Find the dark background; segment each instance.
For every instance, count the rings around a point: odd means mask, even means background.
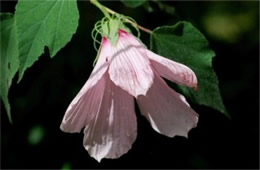
[[[145,118],[141,116],[136,107],[138,123],[138,136],[130,151],[118,159],[113,160],[105,159],[99,163],[88,155],[82,144],[84,134],[69,134],[62,132],[59,128],[63,116],[68,105],[88,78],[92,68],[92,64],[96,54],[90,34],[95,22],[102,18],[102,13],[88,2],[79,1],[78,6],[80,13],[79,27],[72,40],[51,60],[47,49],[37,62],[25,72],[25,76],[20,83],[16,84],[17,74],[11,87],[9,97],[12,111],[13,125],[8,122],[5,109],[1,106],[1,168],[53,168],[57,169],[64,168],[177,168],[259,168],[259,2],[248,2],[244,1],[230,2],[162,2],[172,7],[171,14],[161,11],[157,3],[151,1],[143,7],[133,9],[125,7],[121,2],[101,2],[109,7],[121,13],[132,17],[141,25],[151,29],[164,25],[171,25],[181,20],[189,21],[201,31],[208,39],[212,48],[217,53],[212,63],[219,79],[219,84],[224,103],[232,118],[231,120],[217,111],[207,107],[191,104],[200,116],[197,128],[190,130],[189,139],[182,137],[169,138],[156,133]],[[1,12],[14,12],[16,1],[8,2],[1,2]],[[149,35],[141,31],[141,39],[149,48]]]

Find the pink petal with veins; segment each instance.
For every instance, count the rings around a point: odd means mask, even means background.
[[[94,119],[88,123],[83,133],[85,134],[83,143],[85,147],[88,151],[90,155],[100,162],[101,158],[117,158],[128,152],[136,138],[137,132],[137,125],[134,106],[134,98],[125,91],[116,85],[109,79],[108,74],[106,74],[105,83],[105,90],[103,95],[102,100],[96,113]]]
[[[184,97],[173,90],[157,75],[155,75],[154,83],[145,96],[141,95],[137,97],[137,102],[142,114],[146,117],[151,124],[154,130],[160,133],[170,137],[174,137],[176,135],[183,136],[187,137],[188,131],[192,128],[196,127],[198,120],[198,114],[191,109],[187,104]]]
[[[148,90],[151,86],[153,82],[153,72],[150,66],[149,60],[145,54],[145,47],[131,35],[123,31],[119,31],[119,38],[116,46],[112,54],[110,63],[109,70],[110,79],[118,86],[125,90],[130,94],[136,97],[139,95],[145,95]]]
[[[146,50],[146,51],[154,68],[159,75],[178,84],[196,88],[197,86],[197,80],[196,76],[192,70],[186,66],[182,64],[168,59],[164,57],[158,55],[149,50]]]
[[[104,88],[104,80],[102,81],[100,80],[106,71],[108,67],[108,63],[106,62],[107,54],[108,53],[110,53],[111,47],[105,37],[102,42],[102,45],[99,58],[94,69],[91,74],[89,78],[83,87],[70,104],[66,111],[65,115],[63,119],[60,127],[63,131],[72,133],[75,132],[80,132],[80,131],[86,124],[88,119],[89,122],[91,115],[96,112],[95,110],[95,106],[100,102]]]

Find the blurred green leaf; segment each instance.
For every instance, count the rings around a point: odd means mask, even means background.
[[[0,49],[1,53],[0,58],[1,56],[0,63],[0,75],[1,79],[0,84],[0,95],[6,109],[8,116],[10,122],[12,122],[10,105],[8,99],[8,92],[12,82],[12,80],[14,76],[18,70],[19,66],[19,62],[18,58],[19,52],[18,50],[17,39],[15,21],[13,14],[9,13],[1,13],[0,16],[0,28],[1,42]]]
[[[195,168],[198,169],[206,169],[208,167],[207,160],[200,155],[196,154],[196,155],[191,156],[191,163],[193,168],[194,166],[194,170]]]
[[[175,9],[173,6],[168,5],[165,3],[159,0],[154,0],[154,3],[156,3],[161,11],[162,11],[170,15],[174,15],[176,10]]]
[[[50,56],[52,57],[71,40],[72,36],[76,31],[78,24],[79,15],[76,0],[67,0],[51,1],[45,0],[23,1],[22,0],[17,2],[15,14],[17,24],[18,44],[20,52],[19,59],[20,59],[19,78],[19,82],[21,79],[26,69],[32,65],[44,51],[44,47],[48,46],[50,52]]]
[[[255,27],[255,17],[254,13],[248,13],[230,14],[226,14],[222,12],[216,13],[210,12],[212,13],[210,13],[204,17],[202,21],[205,29],[209,35],[215,39],[228,42],[230,43],[234,43],[238,42],[244,33],[251,31],[251,28]]]
[[[218,85],[218,80],[212,66],[212,60],[215,55],[214,51],[209,48],[208,42],[204,36],[191,24],[187,22],[179,22],[173,26],[165,26],[157,28],[154,30],[151,36],[151,49],[161,55],[173,60],[184,64],[191,68],[195,73],[198,79],[198,90],[196,91],[188,87],[178,86],[185,96],[189,97],[193,102],[200,104],[206,105],[218,110],[224,114],[229,117],[222,100]]]
[[[62,166],[61,170],[70,170],[71,168],[71,164],[69,162],[65,162]]]
[[[28,137],[28,143],[31,145],[36,145],[40,143],[44,137],[45,135],[45,131],[44,127],[40,125],[37,125],[33,127],[29,130]]]
[[[143,5],[144,9],[148,12],[150,13],[154,12],[154,10],[149,1],[146,1]]]
[[[121,0],[125,6],[132,8],[135,8],[142,5],[147,1],[145,0]]]

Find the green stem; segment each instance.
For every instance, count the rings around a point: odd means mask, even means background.
[[[110,14],[116,14],[116,12],[104,6],[97,1],[99,0],[90,0],[90,2],[101,10],[106,17],[110,18]],[[145,28],[137,24],[126,18],[125,21],[136,26],[141,30],[147,33],[152,34],[152,30]]]
[[[98,2],[98,0],[90,0],[90,2],[101,10],[106,17],[110,18],[110,15],[109,14],[103,5]]]
[[[135,26],[136,26],[141,30],[147,33],[152,34],[152,30],[149,29],[141,26],[137,24],[126,18],[125,21]],[[112,14],[116,14],[117,13],[109,8],[105,7],[104,7],[106,11]]]

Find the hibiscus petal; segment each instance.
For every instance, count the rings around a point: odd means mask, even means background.
[[[85,91],[95,85],[99,79],[103,76],[107,69],[109,64],[107,61],[108,59],[108,54],[110,54],[112,50],[112,46],[111,45],[106,38],[103,38],[99,55],[99,57],[95,66],[89,78],[87,83],[88,83],[86,88]]]
[[[148,119],[152,126],[154,130],[158,132],[167,136],[172,137],[176,135],[183,136],[187,137],[188,131],[192,128],[196,127],[198,120],[198,114],[196,113],[188,106],[186,101],[183,96],[179,94],[169,87],[159,76],[160,75],[155,75],[154,83],[145,96],[138,96],[137,101],[142,114]]]
[[[72,133],[76,132],[80,132],[82,128],[86,126],[93,119],[95,115],[98,110],[100,103],[101,103],[104,92],[105,84],[105,79],[106,78],[102,77],[95,86],[92,87],[84,92],[81,92],[86,88],[87,88],[88,83],[85,84],[85,85],[71,103],[68,108],[63,119],[60,127],[63,131]]]
[[[146,55],[145,51],[145,47],[131,35],[120,30],[118,41],[111,58],[111,63],[109,69],[109,74],[112,81],[118,86],[125,90],[130,94],[136,97],[139,95],[145,95],[149,88],[150,88],[153,81],[153,72],[150,66],[150,62]]]
[[[186,66],[182,64],[168,59],[158,55],[149,50],[146,50],[148,56],[151,60],[152,65],[156,71],[159,75],[178,84],[185,85],[185,86],[194,87],[196,90],[197,84],[197,80],[196,76],[192,70]]]
[[[105,91],[100,107],[98,111],[95,116],[94,120],[89,123],[85,128],[84,133],[85,134],[83,143],[86,149],[92,157],[99,161],[103,158],[117,158],[126,153],[131,147],[136,138],[137,132],[137,125],[134,107],[134,98],[125,91],[119,87],[115,86],[106,73],[107,77]]]
[[[96,112],[95,110],[101,100],[102,94],[103,96],[104,86],[104,80],[100,80],[106,71],[108,67],[108,63],[106,62],[107,58],[107,52],[108,54],[111,50],[111,46],[108,42],[106,38],[104,38],[102,42],[102,46],[100,50],[99,60],[97,62],[89,78],[83,87],[70,104],[67,110],[63,119],[60,127],[63,131],[72,133],[75,132],[80,132],[80,131],[86,124],[86,120],[90,120],[91,115]]]

